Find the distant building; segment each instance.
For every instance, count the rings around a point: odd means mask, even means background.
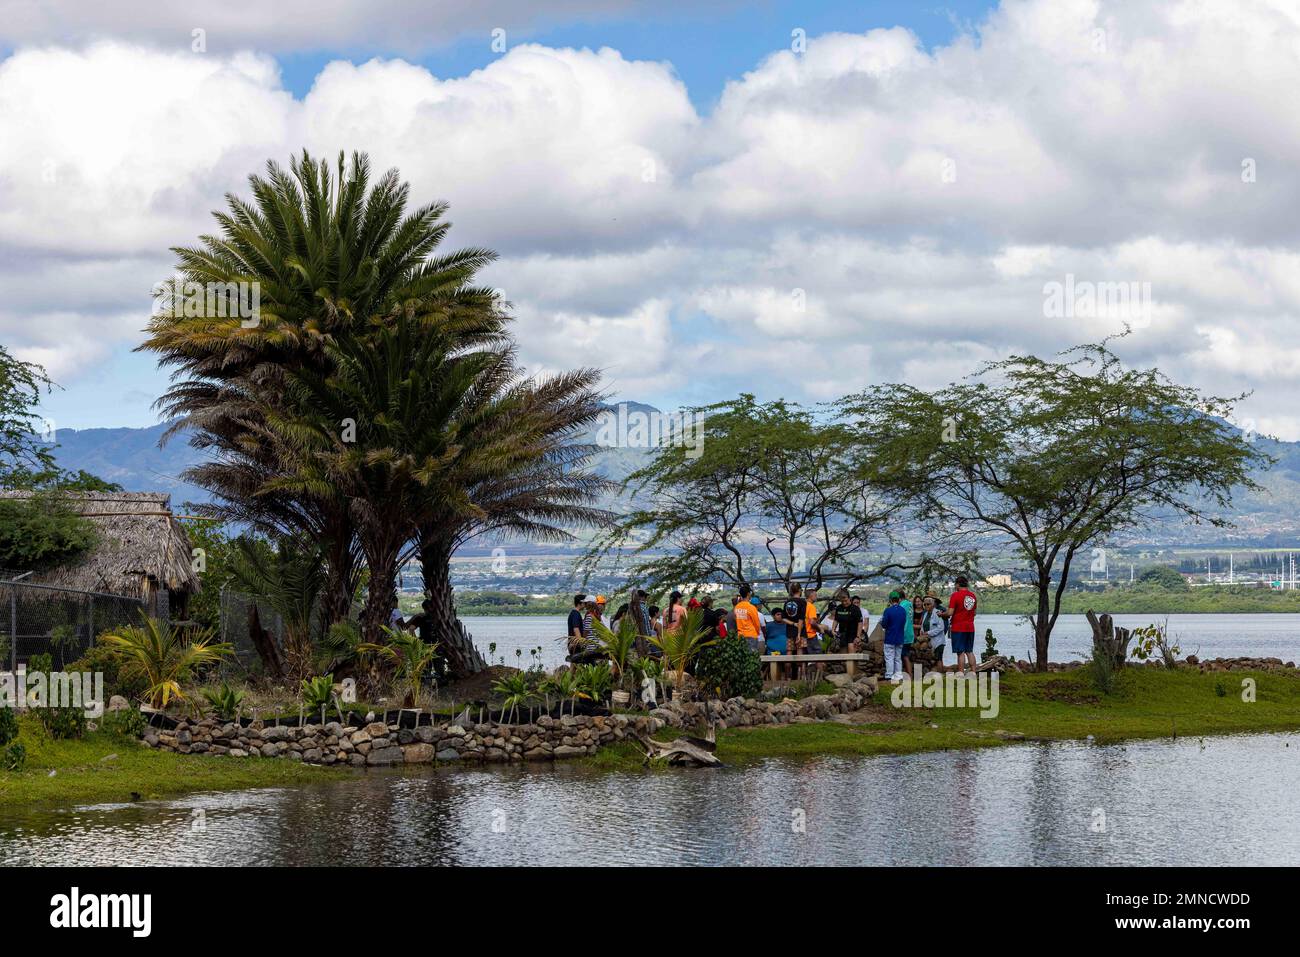
[[[1010,587],[1012,584],[1012,577],[1008,574],[997,574],[988,576],[985,580],[978,583],[978,587]]]

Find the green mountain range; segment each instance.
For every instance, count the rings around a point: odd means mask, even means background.
[[[1170,516],[1146,524],[1114,545],[1223,545],[1263,547],[1294,546],[1300,534],[1300,443],[1278,441],[1261,436],[1254,439],[1261,449],[1278,460],[1273,467],[1256,475],[1262,491],[1240,493],[1231,517],[1236,527],[1224,529],[1189,524],[1180,517]],[[64,468],[83,470],[117,483],[129,491],[159,491],[171,494],[174,509],[188,502],[206,501],[208,493],[181,480],[182,471],[201,460],[202,454],[189,446],[182,433],[160,448],[159,443],[168,426],[161,424],[146,428],[61,429],[57,433],[56,459]],[[596,472],[619,483],[648,459],[652,449],[616,444],[601,448],[592,465]],[[593,427],[585,438],[591,442],[620,436],[606,425]],[[642,403],[622,403],[628,414],[656,415],[660,411]],[[617,509],[620,503],[614,499],[606,504]],[[612,416],[618,415],[616,406],[609,409]]]

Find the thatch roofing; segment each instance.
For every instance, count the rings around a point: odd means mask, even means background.
[[[199,578],[192,569],[191,545],[185,530],[170,510],[170,496],[164,493],[78,492],[64,494],[63,499],[73,510],[94,524],[100,539],[94,548],[70,563],[34,573],[24,581],[72,589],[147,598],[162,588],[181,593],[199,592]],[[4,491],[0,498],[28,498],[31,492]]]

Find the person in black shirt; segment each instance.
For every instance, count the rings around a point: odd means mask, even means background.
[[[574,606],[568,616],[566,636],[570,653],[574,651],[577,645],[582,644],[584,639],[583,628],[583,608],[586,598],[585,593],[579,593],[574,596]]]
[[[852,652],[855,648],[862,620],[862,615],[860,607],[851,604],[849,596],[846,592],[840,592],[838,596],[838,602],[833,614],[836,629],[837,645],[839,652],[844,653]]]

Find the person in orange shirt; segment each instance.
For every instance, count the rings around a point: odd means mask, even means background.
[[[820,640],[820,621],[816,606],[817,592],[816,588],[809,588],[805,593],[806,602],[805,613],[805,637],[807,645],[807,654],[820,654],[822,650]]]
[[[763,632],[763,621],[757,609],[751,602],[752,588],[747,585],[742,585],[739,590],[740,600],[733,609],[735,616],[737,632],[740,637],[746,640],[751,648],[762,654],[764,645],[762,638]]]

